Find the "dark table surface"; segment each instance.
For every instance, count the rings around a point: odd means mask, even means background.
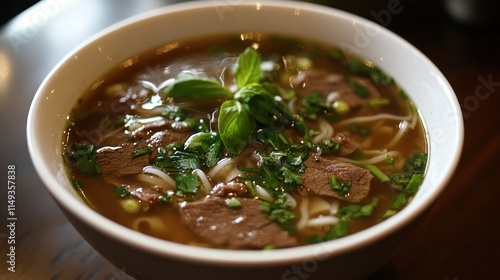
[[[500,168],[500,24],[493,22],[486,25],[459,21],[446,12],[444,2],[434,1],[359,0],[339,1],[324,1],[324,3],[352,12],[384,25],[417,47],[439,67],[451,84],[462,107],[465,126],[465,143],[461,160],[455,175],[442,195],[422,218],[386,265],[370,279],[429,279],[452,280],[477,279],[500,279],[500,180],[497,176]],[[129,277],[110,264],[88,245],[68,222],[47,192],[35,172],[28,153],[25,134],[27,114],[31,100],[38,86],[54,65],[75,46],[96,32],[117,21],[140,12],[176,2],[163,0],[44,0],[16,16],[17,11],[2,7],[0,39],[0,154],[1,182],[6,183],[9,165],[14,165],[16,173],[16,273],[9,272],[7,262],[9,229],[4,225],[7,220],[7,186],[2,184],[0,198],[0,279],[125,279]],[[310,279],[334,279],[334,272],[331,278],[312,274]],[[19,3],[12,8],[20,10],[27,8]],[[25,1],[24,5],[31,5],[37,1]]]

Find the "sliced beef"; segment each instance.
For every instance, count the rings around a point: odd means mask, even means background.
[[[113,135],[109,135],[103,143],[103,147],[97,150],[97,162],[101,168],[103,173],[117,176],[138,174],[142,172],[142,169],[150,164],[150,161],[157,157],[158,148],[174,142],[178,142],[182,143],[189,136],[189,132],[167,130],[168,124],[160,121],[145,125],[143,129],[139,128],[138,134],[126,134],[122,131],[115,131]],[[133,155],[136,150],[150,149],[150,153],[134,157]]]
[[[222,197],[238,197],[245,196],[248,192],[248,190],[245,184],[238,182],[237,182],[231,181],[233,182],[225,183],[220,183],[213,187],[211,193],[213,196]]]
[[[180,135],[184,134],[189,132],[189,128],[185,127],[180,127],[174,126],[174,122],[170,120],[164,119],[153,121],[154,122],[147,123],[138,128],[131,133],[131,140],[140,140],[149,138],[153,134],[160,132],[168,131],[171,133],[180,133]]]
[[[164,147],[168,144],[173,143],[184,143],[190,134],[190,133],[186,132],[182,132],[169,130],[160,131],[155,133],[148,138],[147,142],[148,146],[151,150],[150,160],[152,161],[157,158],[158,152],[158,147]]]
[[[98,111],[101,111],[109,114],[110,111],[114,113],[118,116],[123,114],[129,111],[131,106],[142,103],[148,98],[152,91],[145,89],[141,84],[115,84],[109,86],[106,90],[106,96],[101,100],[100,105],[96,107]]]
[[[340,144],[340,149],[339,147],[338,153],[342,156],[350,155],[351,154],[358,150],[361,144],[358,140],[354,138],[347,133],[337,133],[332,140],[339,144]]]
[[[131,133],[131,139],[135,141],[145,139],[149,137],[150,135],[163,130],[170,129],[171,127],[172,121],[164,119],[152,122],[143,125],[135,130]]]
[[[348,202],[359,202],[368,195],[370,189],[370,185],[373,175],[367,170],[349,163],[342,162],[323,158],[319,155],[311,155],[304,163],[307,167],[305,171],[301,176],[303,183],[303,185],[314,193],[321,195],[335,197]],[[349,193],[345,196],[330,188],[330,179],[333,174],[342,182],[348,183],[351,187]]]
[[[149,165],[149,157],[147,154],[135,157],[133,157],[133,152],[146,146],[144,145],[140,146],[136,145],[132,142],[126,142],[119,146],[106,146],[97,150],[97,154],[96,158],[98,163],[102,170],[103,174],[108,175],[113,175],[117,176],[138,174],[142,172],[143,167]]]
[[[298,244],[296,238],[281,229],[278,225],[267,218],[267,213],[260,210],[260,201],[254,199],[238,198],[242,205],[238,208],[232,208],[227,206],[224,198],[209,198],[204,200],[195,202],[186,202],[181,204],[180,210],[183,221],[189,228],[199,236],[209,242],[217,245],[240,249],[262,248],[268,245],[272,245],[277,248],[294,246]]]
[[[299,91],[299,95],[303,97],[315,92],[317,92],[326,97],[331,93],[335,92],[339,95],[338,99],[345,102],[353,109],[366,105],[369,98],[376,97],[380,97],[380,94],[376,88],[370,80],[365,78],[352,76],[348,78],[351,84],[347,83],[343,76],[319,70],[307,70],[300,73],[291,80],[292,85]],[[366,99],[357,94],[352,84],[357,84],[367,90],[369,95]]]
[[[141,201],[141,206],[144,211],[148,211],[150,207],[158,203],[159,203],[159,197],[162,196],[163,189],[162,188],[158,186],[153,186],[155,187],[138,187],[134,189],[129,190],[131,195],[135,197]]]

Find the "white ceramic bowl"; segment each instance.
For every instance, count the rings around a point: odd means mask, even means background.
[[[200,1],[169,6],[139,15],[115,25],[98,34],[75,49],[52,70],[35,95],[28,117],[27,133],[29,149],[36,170],[55,200],[81,234],[104,256],[128,274],[140,277],[182,274],[184,279],[194,278],[198,273],[221,273],[219,280],[235,276],[231,273],[241,273],[238,279],[254,279],[259,271],[268,275],[270,279],[305,279],[293,269],[296,264],[310,275],[322,267],[327,267],[338,279],[367,277],[386,261],[404,235],[405,229],[429,207],[443,190],[454,171],[460,156],[463,139],[463,126],[460,108],[452,89],[440,71],[420,52],[401,38],[375,23],[341,11],[305,3],[290,1]],[[93,211],[74,192],[65,172],[61,146],[62,134],[70,111],[84,91],[111,68],[133,55],[167,43],[194,37],[237,32],[260,32],[294,36],[339,46],[371,60],[393,77],[405,89],[420,111],[426,127],[430,155],[427,174],[419,192],[408,206],[394,217],[363,231],[341,239],[314,245],[268,251],[237,251],[201,248],[178,244],[150,237],[121,226]]]

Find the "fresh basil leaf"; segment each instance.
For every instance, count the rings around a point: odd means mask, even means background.
[[[247,85],[254,83],[258,83],[261,78],[261,71],[260,64],[261,62],[259,54],[252,48],[248,47],[238,58],[235,74],[235,78],[237,83],[238,88],[242,88]]]
[[[244,87],[237,92],[234,96],[235,99],[243,103],[248,105],[250,113],[252,111],[252,117],[257,121],[265,125],[269,125],[272,120],[272,116],[278,113],[274,105],[275,103],[273,98],[261,85],[257,84],[253,84]]]
[[[219,154],[222,144],[221,139],[217,133],[213,132],[201,132],[193,135],[188,138],[184,144],[184,148],[185,150],[197,153],[205,159],[205,164],[209,167],[214,166],[219,159]]]
[[[220,114],[218,120],[219,134],[229,154],[239,154],[246,145],[253,131],[255,125],[252,121],[251,116],[246,107],[240,102],[236,100],[227,100],[221,105]]]
[[[252,97],[259,95],[262,95],[264,90],[262,86],[259,84],[251,84],[240,88],[234,95],[234,99],[235,99],[243,103],[248,103]]]
[[[168,87],[165,91],[165,95],[168,97],[179,98],[179,97],[188,98],[227,98],[231,97],[231,93],[220,83],[214,80],[206,78],[188,77],[190,78],[182,78],[178,79]]]

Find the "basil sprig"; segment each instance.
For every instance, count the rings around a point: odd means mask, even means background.
[[[193,77],[181,78],[177,80],[165,90],[166,97],[201,98],[224,98],[226,99],[221,106],[218,119],[218,132],[223,143],[228,153],[235,155],[239,154],[249,142],[250,138],[257,128],[277,126],[271,122],[277,119],[284,119],[291,121],[290,114],[286,113],[286,106],[277,103],[274,97],[281,93],[277,85],[264,82],[260,83],[261,77],[261,60],[259,55],[254,49],[249,47],[243,53],[239,55],[234,75],[238,90],[232,95],[230,91],[217,81],[206,78]]]
[[[231,98],[231,93],[222,84],[214,80],[206,78],[202,78],[191,76],[177,79],[174,83],[169,86],[165,91],[166,96],[176,98],[182,97],[185,98]]]
[[[259,54],[252,48],[247,48],[238,58],[237,64],[235,72],[235,77],[238,88],[241,89],[248,85],[259,82],[261,78],[261,70],[260,66],[261,62]]]

